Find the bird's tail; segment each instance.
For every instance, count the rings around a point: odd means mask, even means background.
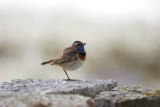
[[[55,60],[50,60],[42,63],[40,64],[42,65],[49,64]]]

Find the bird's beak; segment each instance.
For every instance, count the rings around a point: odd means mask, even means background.
[[[86,45],[86,43],[83,43],[83,45]]]

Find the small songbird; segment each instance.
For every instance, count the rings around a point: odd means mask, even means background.
[[[84,48],[84,45],[87,43],[83,43],[80,41],[75,41],[71,46],[64,49],[58,56],[51,60],[41,63],[41,65],[49,64],[53,65],[57,65],[63,69],[68,79],[66,80],[71,80],[68,75],[66,71],[73,71],[79,69],[83,64],[86,58],[86,52]]]

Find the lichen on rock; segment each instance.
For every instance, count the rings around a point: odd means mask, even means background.
[[[99,95],[97,95],[95,99],[97,106],[100,107],[160,107],[160,95],[158,90],[155,91],[151,89],[142,87],[143,86],[120,86],[122,87],[117,87],[113,89],[110,91],[101,92]],[[113,106],[108,106],[108,105],[112,105]],[[99,106],[98,105],[102,104]]]

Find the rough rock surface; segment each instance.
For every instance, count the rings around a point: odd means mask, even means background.
[[[55,95],[51,94],[47,95],[33,94],[21,93],[23,94],[14,94],[4,95],[0,95],[0,107],[95,107],[95,104],[93,99],[92,98],[79,95]]]
[[[0,107],[160,107],[160,90],[154,90],[140,86],[125,86],[117,87],[117,82],[112,80],[78,80],[70,81],[60,80],[55,80],[51,79],[51,80],[29,79],[24,80],[18,79],[14,80],[10,81],[12,82],[5,82],[0,85]]]
[[[160,107],[160,91],[158,90],[155,91],[151,89],[145,88],[141,86],[123,86],[121,87],[117,87],[112,90],[113,91],[108,91],[102,92],[98,95],[97,95],[95,99],[97,107]]]
[[[4,94],[17,93],[32,93],[49,94],[77,94],[86,96],[95,97],[96,95],[97,94],[103,91],[108,91],[112,89],[117,86],[117,82],[112,80],[81,80],[67,81],[59,79],[57,80],[50,79],[50,80],[32,79],[20,80],[22,79],[15,79],[17,80],[13,80],[10,82],[5,82],[0,85],[0,94]]]

